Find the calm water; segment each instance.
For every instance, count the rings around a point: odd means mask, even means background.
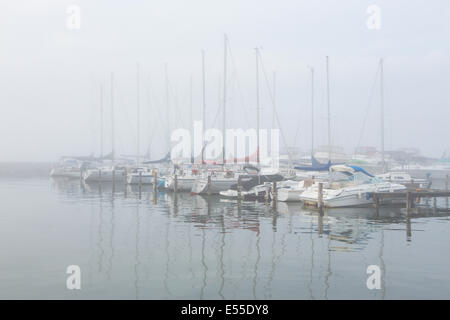
[[[377,218],[373,209],[343,209],[326,211],[322,219],[317,213],[302,209],[300,205],[280,203],[276,210],[261,203],[244,203],[226,202],[215,197],[206,198],[187,194],[169,194],[161,192],[156,196],[148,189],[144,189],[140,200],[137,188],[118,186],[113,190],[111,185],[81,185],[79,181],[51,180],[45,177],[22,178],[4,177],[0,179],[0,299],[33,298],[56,299],[339,299],[450,298],[450,218],[446,215],[422,209],[407,222],[402,208],[383,209]],[[81,269],[81,290],[66,290],[66,268],[70,265],[79,265]],[[382,271],[382,289],[368,290],[366,268],[370,265],[379,265]]]

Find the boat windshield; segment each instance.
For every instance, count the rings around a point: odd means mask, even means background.
[[[346,186],[377,183],[381,181],[377,178],[373,178],[361,172],[353,173],[336,171],[331,173],[330,178],[330,185],[332,189],[341,188]]]

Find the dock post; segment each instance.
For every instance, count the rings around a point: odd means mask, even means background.
[[[318,185],[318,199],[317,206],[320,211],[322,211],[323,207],[323,184],[321,181]]]
[[[272,195],[273,207],[275,208],[277,204],[277,183],[275,180],[273,183]]]
[[[241,179],[242,178],[238,177],[237,184],[237,196],[238,204],[241,200],[242,192],[241,183]]]
[[[377,219],[379,216],[379,198],[375,193],[374,195],[374,203],[376,214]]]
[[[406,218],[406,239],[409,243],[411,240],[411,234],[412,236],[411,229],[411,220],[409,214]]]
[[[433,199],[433,211],[435,215],[437,211],[437,200],[435,196]]]
[[[158,185],[157,170],[154,170],[154,183],[153,187],[155,194],[157,191]]]
[[[447,173],[445,183],[445,190],[448,191],[449,177]],[[448,212],[448,197],[446,197],[446,208]]]
[[[208,175],[207,180],[207,194],[210,195],[211,193],[211,177],[212,176]]]
[[[318,231],[319,237],[322,237],[323,231],[323,212],[321,209],[318,216]]]
[[[139,175],[139,199],[141,198],[142,186],[142,173],[140,170]]]
[[[273,201],[277,201],[277,183],[275,180],[273,183],[272,189],[272,193]]]
[[[177,192],[178,188],[178,181],[177,174],[175,174],[174,177],[174,192]]]
[[[270,185],[267,183],[265,183],[265,200],[266,206],[269,202],[270,198]]]
[[[112,173],[112,187],[114,193],[115,191],[115,168],[113,168]]]
[[[408,218],[410,215],[411,208],[412,204],[412,196],[410,191],[409,190],[406,194],[406,214]]]

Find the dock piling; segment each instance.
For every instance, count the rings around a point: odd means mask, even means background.
[[[448,191],[449,177],[447,173],[445,183],[445,190]],[[446,197],[446,208],[448,211],[448,197]]]
[[[154,170],[153,176],[154,178],[153,188],[155,193],[157,192],[158,188],[158,180],[157,176],[158,176],[157,170]]]
[[[175,174],[174,177],[174,192],[177,192],[178,188],[178,181],[177,174]]]
[[[324,210],[323,209],[323,184],[321,181],[318,185],[318,201],[317,206],[320,211]]]
[[[139,199],[141,199],[142,187],[142,173],[140,170],[139,175]]]
[[[212,176],[208,175],[207,180],[207,191],[208,197],[211,193],[211,177]]]

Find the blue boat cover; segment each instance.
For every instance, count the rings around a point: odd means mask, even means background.
[[[297,170],[310,171],[328,171],[331,165],[333,164],[329,160],[327,164],[323,164],[318,161],[315,157],[311,157],[312,161],[312,165],[310,166],[296,166],[293,168]]]

